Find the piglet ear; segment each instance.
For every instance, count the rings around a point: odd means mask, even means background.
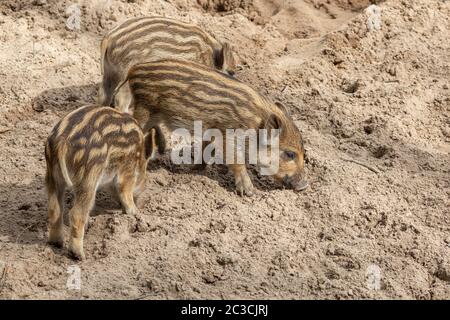
[[[283,111],[284,114],[289,115],[288,109],[280,102],[279,101],[275,101],[275,105],[282,111]]]
[[[234,57],[231,46],[228,42],[224,42],[220,50],[214,50],[214,64],[216,68],[226,72],[231,75],[233,75],[235,71],[236,65]]]
[[[223,48],[219,50],[217,49],[215,49],[213,55],[214,61],[214,65],[217,69],[222,70],[224,63],[224,55]]]
[[[282,127],[282,122],[278,115],[272,114],[271,114],[265,123],[265,126],[263,126],[267,129],[281,129]]]
[[[264,129],[268,131],[261,131],[258,135],[258,143],[261,145],[268,145],[270,139],[270,141],[281,134],[282,126],[282,120],[275,114],[271,114],[268,119],[262,121],[260,127],[260,129]]]

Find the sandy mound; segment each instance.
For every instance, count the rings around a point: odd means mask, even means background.
[[[450,298],[450,214],[449,210],[450,138],[450,3],[442,1],[377,1],[381,11],[381,29],[369,29],[366,8],[373,1],[269,0],[148,0],[120,1],[116,0],[80,1],[80,31],[66,25],[76,11],[66,11],[73,1],[49,0],[5,0],[0,3],[0,146],[0,298],[342,298]],[[99,40],[109,28],[129,17],[154,14],[177,18],[198,24],[219,39],[232,42],[239,58],[240,68],[237,77],[253,84],[259,91],[286,103],[304,135],[308,157],[308,171],[311,188],[301,193],[281,189],[269,180],[252,175],[258,190],[253,198],[240,198],[233,193],[233,180],[223,167],[213,166],[200,173],[189,167],[172,166],[166,156],[152,164],[140,218],[124,216],[107,193],[100,193],[85,241],[87,261],[80,263],[82,283],[81,291],[67,289],[67,268],[76,264],[66,256],[66,251],[53,249],[46,245],[46,199],[43,183],[45,167],[43,143],[50,129],[64,113],[95,99],[99,76]]]

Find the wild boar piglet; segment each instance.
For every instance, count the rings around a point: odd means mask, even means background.
[[[125,78],[130,67],[136,64],[145,62],[171,58],[193,61],[232,75],[236,68],[231,46],[227,43],[221,43],[197,26],[174,19],[154,16],[148,17],[133,18],[125,21],[113,29],[106,35],[101,43],[101,70],[103,78],[99,91],[98,103],[107,106],[115,105],[120,111],[127,111],[130,100],[129,92],[125,88],[123,94],[117,96],[116,101],[112,100],[112,94],[118,84]]]
[[[284,107],[280,104],[272,101],[241,81],[200,64],[193,62],[181,60],[169,59],[135,65],[130,70],[126,79],[132,96],[132,103],[134,110],[134,116],[144,131],[164,125],[170,130],[185,129],[192,133],[196,122],[200,120],[203,130],[216,129],[221,132],[224,159],[230,159],[227,154],[241,152],[236,149],[226,150],[227,145],[231,148],[226,138],[228,129],[247,131],[251,129],[257,132],[259,138],[259,129],[276,129],[280,132],[278,145],[267,148],[270,157],[258,158],[258,167],[263,168],[271,165],[265,161],[269,158],[276,158],[277,165],[270,175],[288,187],[298,190],[305,189],[308,185],[305,178],[305,152],[301,133]],[[239,194],[252,195],[253,185],[247,172],[245,163],[236,162],[226,163],[234,174],[236,189]],[[164,138],[158,134],[158,140]]]
[[[61,247],[63,243],[63,214],[64,194],[66,189],[71,189],[74,195],[73,206],[69,212],[70,226],[69,252],[75,258],[84,259],[83,242],[86,222],[94,205],[96,192],[99,187],[106,184],[113,184],[125,212],[129,214],[137,214],[135,200],[144,187],[145,181],[147,164],[153,150],[152,134],[144,135],[134,118],[130,115],[121,113],[112,108],[92,105],[82,107],[70,113],[61,119],[52,130],[46,142],[45,149],[45,155],[47,167],[46,178],[46,184],[48,195],[48,215],[49,243]]]

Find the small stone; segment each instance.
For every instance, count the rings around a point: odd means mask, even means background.
[[[215,220],[210,222],[210,229],[214,231],[216,231],[220,233],[225,233],[227,227],[226,225],[223,221],[217,220]]]
[[[38,6],[42,6],[47,4],[47,0],[34,0],[32,3],[33,5]]]
[[[149,290],[153,292],[157,292],[160,291],[161,287],[161,286],[158,280],[154,279],[150,279],[145,281],[145,285]]]
[[[106,26],[106,21],[103,17],[99,19],[99,25],[101,28],[105,28]]]
[[[231,265],[235,263],[235,261],[232,257],[228,256],[221,256],[216,259],[217,263],[222,266]]]
[[[339,57],[335,57],[334,61],[333,59],[333,64],[335,65],[339,65],[343,63],[344,62],[343,58],[342,58],[338,56]]]
[[[344,92],[349,93],[354,93],[361,87],[362,83],[360,80],[353,81],[345,80],[342,83],[341,88]]]
[[[79,97],[78,96],[74,94],[70,94],[66,99],[66,101],[71,102],[75,102],[79,100]]]
[[[374,130],[374,126],[371,124],[367,124],[369,125],[365,125],[364,128],[364,132],[367,134],[372,134]]]
[[[450,138],[450,128],[442,127],[441,129],[442,133],[445,137]]]
[[[273,208],[277,208],[277,206],[276,201],[272,198],[268,198],[266,201],[266,202],[268,206]]]
[[[411,257],[412,257],[416,259],[420,256],[420,251],[417,249],[412,249],[409,253]]]
[[[444,262],[440,264],[436,273],[435,272],[435,276],[441,280],[446,282],[450,282],[450,263],[447,262],[447,263]]]
[[[149,230],[149,226],[148,226],[147,222],[142,219],[137,219],[136,226],[136,231],[139,232],[147,232]]]
[[[162,176],[156,176],[155,178],[155,182],[161,186],[167,186],[168,183],[166,178]]]
[[[213,284],[219,280],[219,279],[216,275],[211,272],[205,272],[205,273],[202,277],[203,281],[208,284]]]
[[[29,204],[24,204],[22,205],[21,205],[18,209],[22,211],[26,211],[30,209],[31,207],[31,205]]]

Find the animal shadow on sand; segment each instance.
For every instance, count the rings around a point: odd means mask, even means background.
[[[37,96],[32,101],[32,109],[39,112],[46,110],[52,110],[61,117],[74,110],[85,105],[91,104],[95,104],[96,102],[98,88],[99,84],[87,84],[89,85],[63,87],[50,89],[44,91]]]
[[[150,175],[155,171],[162,168],[174,174],[190,174],[203,176],[215,181],[224,189],[230,192],[235,192],[235,186],[234,177],[226,165],[220,164],[214,164],[202,166],[203,165],[185,164],[173,164],[170,158],[170,154],[171,150],[167,150],[165,154],[158,156],[158,158],[150,161],[147,169]],[[248,172],[253,183],[255,190],[267,192],[276,189],[281,189],[282,186],[273,181],[270,177],[259,175],[254,166],[248,166]]]
[[[47,195],[43,176],[39,176],[28,184],[21,184],[20,182],[4,185],[0,185],[0,210],[2,213],[2,219],[0,219],[0,248],[6,243],[16,243],[25,245],[40,244],[46,244],[47,240]],[[118,200],[114,192],[106,187],[97,192],[95,205],[93,209],[90,213],[91,217],[102,215],[122,214],[122,209]],[[67,228],[69,224],[69,219],[68,214],[73,204],[73,196],[70,191],[66,191],[64,206],[64,222]]]

